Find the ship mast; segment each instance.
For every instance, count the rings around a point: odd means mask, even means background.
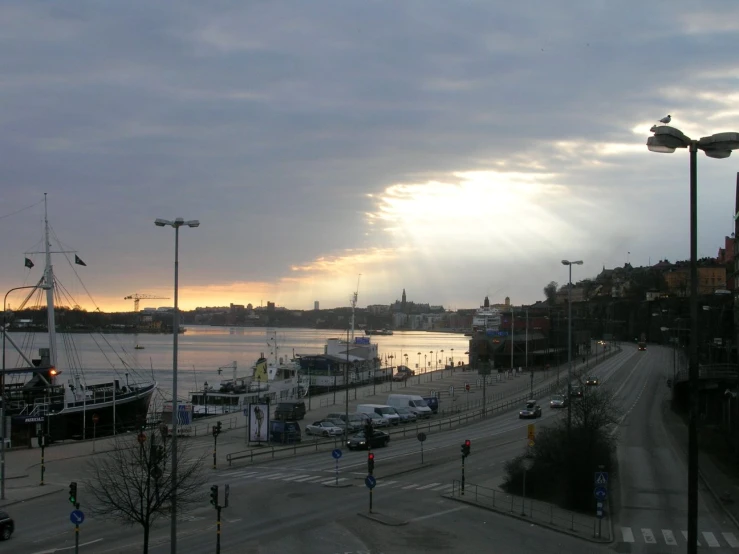
[[[355,319],[355,310],[357,302],[358,296],[359,285],[361,274],[359,274],[358,277],[357,287],[356,291],[352,294],[351,303],[352,310],[351,323],[351,336],[350,343],[354,343]],[[348,350],[349,345],[347,345]]]
[[[51,248],[49,234],[49,228],[47,206],[47,193],[44,193],[44,222],[45,232],[44,236],[45,246],[45,266],[44,277],[47,301],[47,321],[49,341],[49,347],[50,363],[53,367],[57,365],[57,355],[55,325],[54,292],[54,278],[51,260]]]

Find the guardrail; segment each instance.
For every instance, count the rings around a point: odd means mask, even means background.
[[[597,517],[566,510],[547,502],[526,498],[476,484],[466,482],[463,495],[460,481],[454,480],[451,495],[456,499],[474,502],[483,506],[511,513],[556,527],[564,528],[574,533],[586,534],[606,542],[610,542],[610,525],[603,526]]]

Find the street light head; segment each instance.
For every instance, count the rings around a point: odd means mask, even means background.
[[[171,224],[172,223],[168,221],[160,218],[156,218],[158,219],[155,219],[155,225],[161,227]]]
[[[580,261],[576,261],[570,262],[571,264],[576,265],[583,265],[583,261],[581,259]]]
[[[560,262],[564,265],[570,265],[570,262],[567,260],[563,260]]]
[[[720,151],[724,152],[739,149],[739,133],[733,132],[725,132],[721,133],[718,133],[699,139],[697,147],[707,152],[705,153],[712,157],[719,157],[721,156],[711,156],[708,151]],[[727,155],[721,157],[729,157]]]
[[[199,220],[191,220],[184,223],[186,224],[186,225],[192,228],[199,227],[200,223]]]
[[[724,159],[730,157],[731,154],[731,150],[714,150],[710,149],[705,151],[706,156],[711,158],[718,159]]]

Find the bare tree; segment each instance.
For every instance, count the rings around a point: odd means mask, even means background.
[[[171,441],[167,440],[166,428],[136,435],[120,435],[116,437],[114,449],[87,462],[92,476],[86,485],[96,502],[92,509],[94,513],[109,516],[130,525],[140,524],[144,530],[143,553],[147,554],[151,527],[156,520],[171,513],[171,495],[175,490],[178,513],[204,497],[203,486],[205,482],[202,470],[205,454],[195,457],[186,455],[186,443],[178,440],[178,458],[177,481],[173,482],[171,472]]]

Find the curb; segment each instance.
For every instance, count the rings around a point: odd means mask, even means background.
[[[354,485],[351,483],[342,483],[338,484],[334,483],[327,483],[323,485],[324,487],[333,488],[344,488],[351,487]]]
[[[356,515],[376,522],[386,526],[390,526],[397,527],[407,525],[408,523],[407,521],[395,519],[395,518],[378,513],[365,513],[361,512]]]
[[[0,507],[5,507],[14,505],[26,502],[40,498],[52,495],[63,491],[63,487],[55,490],[52,490],[23,499],[19,500],[9,501],[11,502],[0,503]]]
[[[514,518],[527,523],[545,528],[593,543],[597,544],[606,545],[613,542],[613,537],[607,540],[590,537],[579,534],[568,529],[552,525],[542,521],[534,520],[528,517],[513,512],[501,510],[494,507],[481,504],[471,500],[461,498],[446,494],[443,494],[442,497],[492,512],[505,516]],[[609,522],[612,520],[609,516]]]

